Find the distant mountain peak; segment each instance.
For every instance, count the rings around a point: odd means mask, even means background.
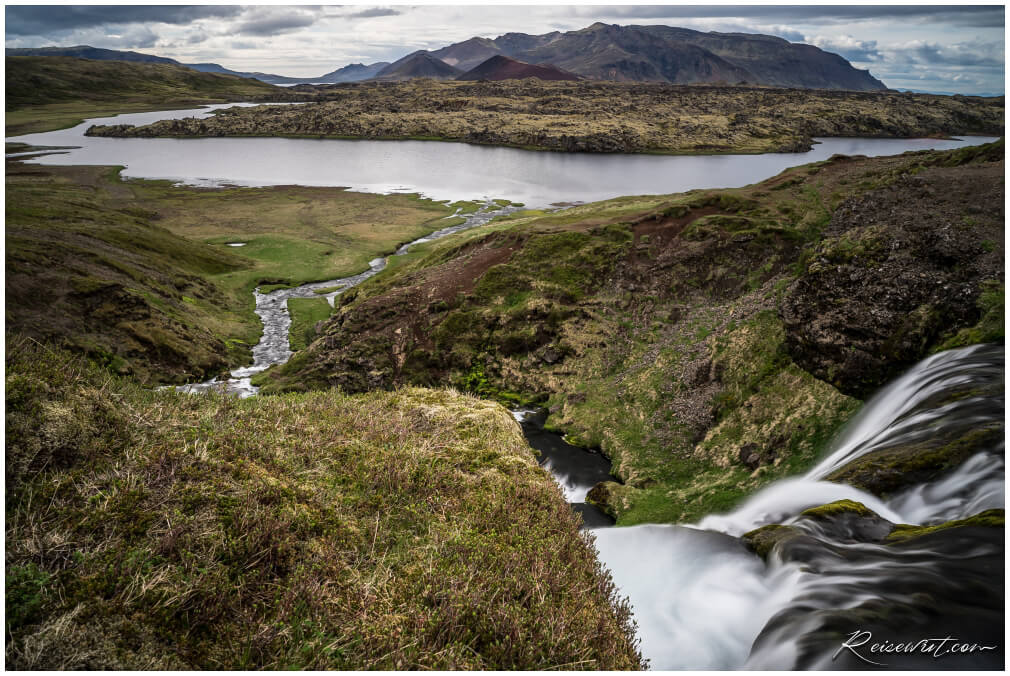
[[[811,45],[791,43],[779,37],[759,34],[705,32],[662,25],[620,25],[597,22],[580,30],[533,35],[511,32],[491,40],[474,38],[433,51],[433,55],[459,68],[472,70],[493,56],[500,55],[531,64],[549,63],[560,69],[590,79],[604,80],[669,82],[678,84],[747,82],[753,84],[781,87],[858,90],[878,90],[887,88],[883,83],[839,57]]]
[[[446,63],[426,50],[418,50],[381,69],[373,78],[379,80],[402,80],[418,78],[452,79],[464,72]]]
[[[471,70],[457,77],[456,80],[465,81],[483,80],[496,81],[510,79],[518,79],[535,78],[543,80],[577,80],[581,78],[577,75],[560,69],[550,64],[530,64],[499,54],[488,59]]]

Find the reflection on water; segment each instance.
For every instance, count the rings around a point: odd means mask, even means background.
[[[911,150],[948,149],[995,140],[988,137],[967,137],[963,140],[919,139],[822,139],[810,152],[751,155],[714,155],[692,156],[540,152],[448,142],[262,138],[157,139],[84,137],[83,132],[97,120],[90,120],[71,129],[23,136],[12,140],[38,145],[82,147],[58,156],[35,158],[28,161],[43,164],[125,165],[123,177],[167,179],[194,185],[282,185],[341,186],[365,192],[418,192],[433,199],[505,198],[537,208],[563,202],[587,202],[627,195],[665,194],[701,188],[740,187],[771,177],[792,166],[826,159],[835,154],[891,155]],[[160,119],[205,116],[220,105],[199,110],[128,114],[96,121],[102,123],[143,125]]]

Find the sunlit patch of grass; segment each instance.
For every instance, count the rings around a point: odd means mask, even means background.
[[[329,317],[332,310],[326,298],[290,298],[288,302],[288,308],[292,321],[289,333],[289,340],[290,348],[295,351],[303,349],[316,337],[316,323]]]

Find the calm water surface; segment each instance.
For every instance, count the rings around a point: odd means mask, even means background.
[[[417,192],[434,199],[506,198],[535,208],[563,202],[590,202],[624,195],[672,193],[701,188],[738,187],[757,182],[793,166],[826,159],[835,154],[889,155],[911,150],[949,149],[996,140],[992,137],[968,137],[952,140],[922,139],[821,139],[811,152],[755,155],[686,156],[541,152],[444,142],[261,138],[156,139],[89,138],[82,135],[91,124],[146,124],[162,119],[205,117],[224,104],[201,109],[130,114],[88,121],[70,129],[7,139],[38,145],[81,147],[28,161],[41,164],[125,165],[123,177],[173,180],[185,184],[210,186],[228,184],[251,186],[286,185],[341,186],[364,192]]]

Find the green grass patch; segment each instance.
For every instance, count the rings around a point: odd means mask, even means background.
[[[315,327],[318,322],[328,318],[333,310],[325,298],[290,298],[288,302],[288,308],[292,321],[289,331],[289,340],[291,349],[295,351],[303,349],[316,337]]]

